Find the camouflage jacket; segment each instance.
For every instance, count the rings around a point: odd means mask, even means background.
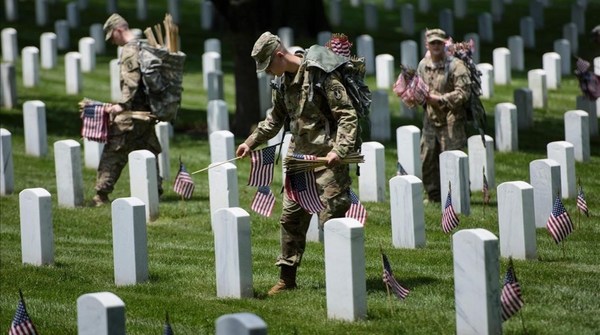
[[[462,61],[455,57],[447,56],[444,61],[437,64],[433,63],[430,57],[423,58],[419,64],[417,70],[418,74],[429,87],[430,93],[438,94],[442,96],[442,100],[440,104],[440,108],[435,108],[430,105],[426,105],[425,116],[436,126],[441,126],[446,124],[450,121],[466,119],[465,105],[470,96],[470,85],[471,83],[468,70]]]
[[[146,94],[144,91],[139,61],[140,46],[139,45],[140,41],[138,39],[131,41],[123,46],[120,58],[120,83],[122,94],[121,100],[119,102],[125,110],[144,111],[150,111],[150,107],[147,100]]]
[[[311,85],[309,71],[320,71],[316,69],[309,70],[307,64],[304,60],[295,74],[287,73],[275,80],[276,89],[273,90],[273,110],[264,120],[260,122],[255,130],[248,138],[245,143],[253,148],[275,136],[289,119],[294,148],[296,153],[324,156],[331,151],[335,152],[340,158],[344,158],[347,154],[356,150],[357,139],[359,135],[358,116],[337,74],[333,73],[325,79],[320,89],[324,94],[313,93]]]

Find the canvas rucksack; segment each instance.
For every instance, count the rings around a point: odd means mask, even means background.
[[[158,120],[170,122],[175,120],[181,103],[183,72],[183,67],[186,56],[182,51],[171,52],[167,49],[163,47],[156,47],[151,45],[145,41],[141,41],[139,58],[140,68],[144,85],[152,112]]]

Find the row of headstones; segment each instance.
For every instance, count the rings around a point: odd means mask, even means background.
[[[453,236],[455,299],[457,314],[457,330],[463,329],[465,322],[475,329],[488,329],[483,324],[501,327],[499,296],[493,296],[499,292],[498,239],[491,233],[482,229],[461,230]],[[364,242],[364,226],[354,219],[330,219],[324,226],[325,263],[327,314],[329,318],[352,321],[365,318],[367,309],[366,272]],[[251,236],[250,216],[244,209],[235,207],[219,209],[212,214],[211,221],[215,244],[215,267],[217,296],[223,298],[244,298],[253,297]],[[130,285],[148,281],[148,266],[145,206],[141,200],[132,197],[116,199],[112,204],[114,273],[116,285]],[[22,250],[23,262],[39,265],[53,263],[53,251],[50,195],[44,189],[26,189],[20,193]],[[523,182],[501,184],[498,199],[507,199],[506,205],[499,205],[502,213],[511,213],[500,233],[507,234],[501,250],[508,248],[516,255],[520,252],[527,258],[535,258],[535,231],[531,219],[532,187]],[[418,203],[422,208],[420,181],[415,176],[398,176],[393,178],[397,187],[412,195],[402,197],[409,202]],[[105,305],[95,296],[86,296],[84,306],[87,314],[77,317],[80,322],[95,318]],[[480,318],[482,311],[491,311],[488,318]],[[120,305],[111,295],[110,306]],[[397,201],[401,211],[404,207],[402,201]],[[124,323],[107,321],[107,325]],[[459,289],[470,284],[470,290]],[[475,294],[479,299],[472,300],[471,294]],[[42,216],[36,209],[46,213]],[[342,281],[338,278],[353,278]],[[98,329],[97,319],[94,329]],[[515,219],[521,213],[521,219]],[[40,243],[28,243],[32,240]]]

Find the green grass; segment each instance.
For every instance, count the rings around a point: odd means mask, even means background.
[[[84,293],[110,291],[122,298],[126,305],[128,334],[160,334],[165,311],[169,312],[175,334],[212,334],[216,318],[226,313],[253,312],[265,320],[272,334],[451,334],[455,331],[452,255],[450,237],[440,231],[440,206],[425,206],[427,247],[416,250],[393,249],[391,241],[389,202],[364,204],[370,213],[365,232],[368,314],[366,320],[352,323],[327,320],[323,250],[320,243],[309,243],[299,275],[299,289],[269,299],[265,293],[277,279],[277,269],[272,265],[279,250],[278,217],[280,213],[280,198],[272,216],[266,219],[251,212],[254,299],[217,299],[214,266],[213,236],[210,227],[207,174],[195,174],[196,191],[191,201],[181,202],[173,191],[167,191],[160,202],[160,218],[147,226],[150,280],[140,285],[121,287],[114,286],[110,207],[66,209],[57,206],[52,143],[64,139],[79,139],[80,124],[76,104],[83,96],[109,101],[108,62],[115,53],[110,47],[108,55],[100,57],[96,71],[84,75],[84,90],[80,96],[64,95],[63,60],[61,55],[56,69],[42,71],[42,87],[29,89],[22,88],[19,62],[17,68],[19,108],[1,110],[0,126],[11,131],[15,172],[15,193],[0,199],[0,327],[8,327],[15,311],[19,287],[24,291],[30,313],[39,331],[45,334],[76,334],[76,299]],[[565,205],[578,227],[566,240],[566,257],[544,228],[537,231],[538,260],[515,262],[516,271],[523,288],[525,303],[521,315],[528,334],[596,334],[600,328],[600,264],[596,249],[600,241],[600,223],[597,205],[600,201],[600,180],[594,177],[600,164],[600,139],[596,137],[591,141],[592,159],[588,163],[576,163],[576,172],[585,187],[592,218],[581,218],[576,214],[574,198],[565,200]],[[181,116],[175,124],[177,134],[171,141],[171,176],[175,175],[179,155],[191,171],[207,166],[210,160],[206,132],[206,95],[201,86],[201,56],[203,39],[222,35],[200,30],[198,2],[183,0],[182,46],[187,55],[184,98]],[[519,153],[495,153],[496,183],[519,180],[529,181],[529,161],[546,157],[546,143],[564,139],[563,113],[574,108],[579,90],[574,76],[565,76],[560,91],[550,91],[548,109],[535,111],[533,128],[519,132]],[[35,267],[21,264],[18,192],[31,187],[45,187],[52,195],[55,262],[52,266]],[[21,106],[27,100],[43,100],[46,104],[49,151],[47,158],[33,158],[25,155]],[[562,35],[560,27],[570,19],[569,1],[554,0],[555,9],[546,10],[546,29],[536,34],[539,47],[526,53],[526,68],[541,67],[541,53],[552,49],[552,40]],[[498,236],[496,199],[483,215],[480,192],[473,192],[471,200],[471,216],[461,216],[460,229],[485,228]],[[402,35],[397,17],[380,11],[381,30],[374,33],[377,53],[390,53],[397,56]],[[380,245],[387,253],[398,280],[412,291],[405,301],[393,301],[391,310],[381,278]],[[518,33],[518,18],[528,11],[527,1],[506,5],[505,21],[494,25],[497,46],[504,46],[507,37]],[[510,86],[496,86],[494,98],[484,101],[488,114],[488,134],[494,136],[493,111],[496,103],[512,101],[513,89],[526,86],[526,73],[516,72]],[[344,26],[336,30],[354,37],[363,32],[362,10],[351,9],[344,1]],[[469,1],[469,18],[454,23],[457,37],[474,30],[477,12],[489,9],[489,1]],[[71,42],[87,34],[88,24],[105,20],[103,1],[91,1],[92,15],[83,15],[81,28],[72,31]],[[19,30],[19,47],[38,44],[40,33],[52,27],[39,28],[27,21],[11,25]],[[234,106],[231,47],[224,42],[223,68],[225,72],[226,100],[232,114]],[[245,186],[250,169],[246,160],[238,162],[240,205],[247,211],[255,189]],[[420,121],[399,118],[399,102],[391,93],[392,129],[405,124],[421,125]],[[391,178],[395,173],[396,148],[393,140],[386,144],[386,175]],[[517,315],[502,325],[506,334],[523,334],[521,317]],[[92,198],[96,171],[84,169],[85,200]],[[111,199],[129,196],[127,167]],[[437,15],[427,16],[417,13],[417,29],[437,26]],[[152,1],[149,22],[158,22],[163,15],[162,2]],[[19,2],[21,18],[33,18],[33,2]],[[135,2],[119,3],[127,18],[135,18]],[[51,20],[63,18],[64,2],[51,7]],[[490,63],[493,46],[483,44],[480,61]],[[590,27],[600,6],[590,2],[586,21]],[[447,5],[445,1],[433,1],[432,14]],[[580,47],[596,52],[582,35]],[[282,180],[277,166],[274,190],[279,188]],[[501,274],[506,269],[506,259],[501,259]],[[297,44],[308,45],[312,40],[300,39]],[[172,181],[165,182],[165,189],[170,190]],[[369,84],[374,87],[374,78],[369,78]]]

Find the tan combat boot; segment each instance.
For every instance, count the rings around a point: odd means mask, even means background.
[[[93,206],[100,207],[110,203],[110,201],[107,194],[103,192],[97,192],[97,193],[92,199],[92,204]]]
[[[288,266],[282,265],[280,268],[280,280],[268,291],[268,295],[271,296],[275,295],[285,290],[295,289],[297,287],[296,282],[296,278],[297,266]]]

